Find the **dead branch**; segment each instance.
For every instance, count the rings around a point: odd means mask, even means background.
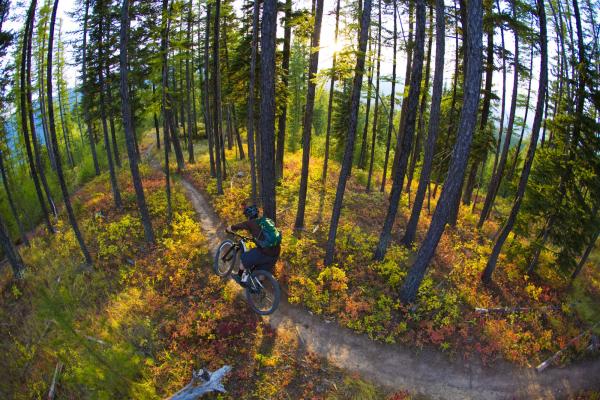
[[[182,389],[167,399],[168,400],[195,400],[202,395],[213,391],[226,392],[221,380],[231,369],[227,364],[216,371],[212,373],[203,369],[193,372],[191,381]]]
[[[59,360],[56,365],[54,373],[53,378],[48,394],[48,400],[54,400],[54,398],[56,394],[56,385],[58,377],[60,374],[63,367],[63,363]]]

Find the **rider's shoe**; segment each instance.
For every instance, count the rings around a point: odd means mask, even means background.
[[[249,274],[244,270],[241,276],[240,281],[243,284],[247,284],[249,276]]]

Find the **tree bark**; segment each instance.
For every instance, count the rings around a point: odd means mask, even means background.
[[[147,243],[153,243],[155,239],[150,217],[146,203],[144,192],[138,165],[138,157],[136,153],[135,140],[135,134],[132,117],[128,80],[128,69],[127,62],[128,58],[127,49],[129,37],[129,26],[130,22],[129,13],[129,0],[123,0],[121,12],[120,47],[120,71],[121,79],[120,83],[121,105],[128,157],[133,182],[136,195],[136,199],[144,229],[145,239]]]
[[[203,84],[204,96],[205,128],[209,146],[209,151],[210,173],[211,177],[216,177],[216,170],[214,149],[215,147],[215,132],[212,126],[210,101],[209,90],[210,81],[209,76],[209,50],[210,32],[211,10],[211,3],[206,3],[206,22],[204,46],[204,80]]]
[[[250,164],[251,180],[251,195],[253,203],[257,204],[257,180],[256,173],[254,125],[255,125],[254,111],[256,68],[256,62],[258,46],[258,40],[259,18],[260,7],[259,0],[254,0],[253,5],[253,16],[251,54],[250,72],[249,81],[249,89],[248,108],[247,113],[248,117],[247,122],[247,131],[248,151]]]
[[[442,92],[443,88],[443,75],[445,52],[445,33],[444,0],[436,0],[436,44],[435,67],[430,116],[428,127],[428,132],[422,169],[411,213],[402,242],[405,246],[409,247],[414,241],[426,190],[429,186],[439,127]]]
[[[2,150],[0,150],[0,172],[2,177],[3,183],[10,209],[19,230],[19,233],[23,242],[27,246],[29,246],[29,241],[26,235],[26,233],[21,220],[19,217],[12,195],[9,185],[7,176],[4,164],[4,158]]]
[[[392,77],[392,83],[390,99],[390,108],[388,118],[388,123],[386,147],[382,177],[380,192],[384,192],[385,189],[387,172],[391,142],[391,137],[393,126],[395,99],[396,69],[397,36],[397,0],[393,0],[393,17],[394,21],[393,26],[393,54]]]
[[[13,271],[13,275],[14,279],[18,281],[23,279],[24,275],[24,271],[25,267],[21,257],[11,240],[9,236],[3,216],[0,213],[0,244],[11,266]]]
[[[420,159],[421,149],[421,144],[425,122],[424,124],[424,118],[425,108],[427,104],[429,90],[431,55],[432,42],[433,36],[433,9],[430,5],[429,22],[427,53],[427,58],[425,76],[423,87],[424,89],[421,94],[421,100],[419,108],[419,117],[417,131],[417,135],[415,139],[411,157],[407,181],[406,189],[408,196],[408,203],[410,208],[411,186],[417,161]]]
[[[99,65],[98,72],[98,77],[100,88],[100,110],[103,133],[104,141],[107,157],[112,193],[116,209],[120,209],[122,205],[121,198],[115,171],[115,167],[113,162],[107,123],[105,94],[106,88],[106,83],[103,75],[104,53],[102,37],[103,35],[103,28],[102,17],[99,21],[98,58]],[[98,12],[105,11],[103,10],[98,10]]]
[[[401,145],[397,148],[399,149],[397,165],[393,179],[389,205],[383,228],[380,235],[379,242],[375,251],[374,259],[381,261],[384,257],[391,239],[391,232],[397,212],[403,187],[404,177],[413,140],[419,102],[424,56],[424,48],[426,21],[426,9],[425,0],[416,0],[416,29],[410,77],[410,84],[406,108],[406,118],[403,132],[401,134]]]
[[[326,184],[327,178],[330,143],[331,121],[333,101],[334,91],[336,76],[336,71],[337,55],[334,51],[332,65],[332,73],[330,79],[330,83],[328,103],[327,122],[323,168],[322,177],[323,188]],[[340,2],[340,0],[337,0],[336,10],[335,13],[336,17],[335,30],[334,43],[337,43],[339,31]]]
[[[361,145],[359,156],[358,167],[364,170],[366,166],[367,140],[369,124],[370,111],[371,105],[372,89],[373,69],[373,65],[371,61],[367,75],[368,76],[367,91],[367,101],[365,113],[365,119],[362,136]],[[368,53],[371,58],[371,49],[372,41],[369,34],[369,47]]]
[[[49,233],[55,233],[50,221],[48,212],[44,198],[41,189],[36,169],[29,135],[28,124],[28,115],[33,113],[30,100],[31,92],[30,70],[31,62],[31,44],[32,40],[35,11],[37,0],[32,0],[27,15],[27,19],[23,37],[22,52],[20,70],[20,96],[21,118],[22,131],[31,175],[33,180],[38,200],[47,229]],[[31,123],[32,130],[35,129],[35,124]],[[30,71],[26,75],[26,68]]]
[[[58,144],[56,132],[53,107],[48,107],[48,114],[49,131],[52,142],[52,147],[56,164],[56,170],[59,183],[62,192],[65,208],[67,212],[68,218],[85,259],[87,265],[92,265],[92,260],[84,241],[72,208],[67,187],[64,178],[60,156],[58,148]],[[47,67],[47,98],[49,104],[53,104],[52,93],[52,55],[55,23],[58,4],[58,0],[54,0],[54,4],[51,16],[48,46]]]
[[[600,230],[597,230],[596,232],[591,239],[578,264],[576,269],[572,274],[571,276],[571,280],[573,280],[577,278],[577,277],[580,273],[585,265],[590,254],[593,249],[598,238],[600,234]]]
[[[503,177],[511,141],[513,131],[515,116],[517,95],[518,93],[518,70],[519,48],[519,39],[517,31],[514,31],[515,41],[514,66],[513,86],[508,124],[505,138],[497,168],[490,182],[483,207],[478,224],[478,228],[481,228],[488,217],[492,209]],[[513,14],[515,13],[513,8]]]
[[[308,178],[313,115],[316,87],[315,81],[318,69],[320,38],[323,9],[324,0],[316,0],[316,8],[314,17],[315,21],[311,41],[311,52],[309,62],[309,66],[307,92],[303,126],[303,151],[297,213],[295,224],[295,229],[299,230],[304,228],[304,222],[306,199],[308,183]]]
[[[418,252],[415,263],[411,267],[400,291],[400,298],[405,303],[410,303],[414,301],[428,265],[443,233],[450,210],[452,200],[458,197],[461,184],[464,176],[477,117],[481,79],[482,33],[482,0],[472,0],[467,3],[466,21],[463,19],[463,43],[465,43],[465,79],[463,105],[458,126],[458,135],[448,173],[429,228],[424,241]]]
[[[192,35],[192,1],[190,0],[188,4],[187,27],[187,54],[185,66],[186,72],[186,88],[187,118],[188,158],[188,163],[195,163],[193,140],[193,135],[195,123],[192,112],[192,104],[191,95],[192,91],[191,76],[190,66],[191,50],[193,43],[191,33]]]
[[[88,105],[89,101],[84,101],[83,108],[84,114],[84,118],[87,128],[88,137],[96,176],[100,175],[100,170],[95,145],[94,136],[92,130],[92,122]],[[84,25],[83,34],[83,39],[82,72],[82,78],[84,90],[83,91],[86,96],[91,97],[87,89],[86,90],[87,72],[87,31],[90,0],[86,0],[85,7]]]
[[[537,0],[537,12],[539,20],[540,32],[540,46],[541,52],[540,71],[537,104],[533,123],[529,147],[519,182],[517,191],[509,217],[497,236],[496,240],[482,276],[482,281],[487,284],[491,282],[493,273],[496,267],[498,257],[505,241],[509,234],[512,230],[524,196],[526,187],[533,162],[537,145],[544,109],[545,98],[547,89],[548,71],[547,48],[547,33],[544,0]]]
[[[260,85],[260,111],[259,124],[261,149],[260,153],[261,167],[261,200],[264,215],[276,222],[276,200],[275,185],[276,181],[275,170],[274,128],[275,110],[275,48],[277,21],[277,0],[265,0],[263,4],[263,15],[261,27],[261,65],[260,74],[261,78]]]
[[[378,0],[378,46],[377,55],[376,78],[375,99],[373,123],[372,129],[371,148],[368,177],[367,180],[366,191],[368,194],[371,190],[371,184],[373,172],[377,131],[378,122],[379,106],[380,77],[381,53],[381,31],[382,27],[381,14],[381,0]]]
[[[350,116],[346,144],[332,213],[324,263],[329,266],[333,261],[335,250],[335,243],[337,231],[346,184],[351,171],[356,135],[358,114],[362,83],[365,67],[365,54],[367,46],[367,39],[371,15],[372,0],[364,0],[363,9],[361,17],[358,52],[353,83],[350,106]]]
[[[291,28],[292,10],[292,0],[286,0],[285,7],[284,37],[282,59],[282,84],[285,90],[285,95],[281,101],[283,103],[282,112],[279,118],[278,125],[276,163],[276,169],[277,179],[280,180],[283,176],[283,164],[285,144],[285,136],[287,117],[287,99],[288,81],[290,57]]]
[[[222,177],[223,168],[221,160],[223,157],[223,146],[221,110],[221,97],[220,78],[219,47],[220,37],[219,33],[220,23],[220,0],[215,0],[215,21],[214,28],[213,51],[213,102],[213,124],[215,140],[216,162],[217,192],[219,195],[223,194]]]
[[[531,86],[533,70],[532,68],[533,64],[533,44],[531,47],[530,61],[529,74],[527,95],[526,99],[525,108],[525,112],[523,122],[523,124],[515,152],[514,158],[510,169],[508,175],[508,179],[511,180],[514,175],[518,161],[520,151],[524,135],[527,119],[529,109],[529,105],[531,92]]]

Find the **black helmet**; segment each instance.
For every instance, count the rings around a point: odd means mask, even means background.
[[[245,216],[249,219],[254,219],[258,218],[259,211],[256,205],[249,205],[245,207],[243,212]]]

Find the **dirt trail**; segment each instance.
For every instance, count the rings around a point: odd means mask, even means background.
[[[600,390],[600,359],[576,363],[565,368],[551,368],[540,374],[533,369],[522,368],[503,362],[490,367],[483,367],[479,362],[448,359],[446,355],[431,349],[419,351],[399,345],[390,345],[372,341],[365,335],[360,335],[335,323],[329,323],[299,307],[291,305],[282,299],[278,311],[265,319],[275,330],[297,334],[307,349],[326,358],[339,367],[358,373],[365,378],[391,389],[404,390],[425,395],[434,399],[556,399],[565,398],[579,390],[588,389]],[[183,177],[180,181],[197,213],[212,253],[224,235],[224,226],[202,193]],[[157,167],[156,161],[151,162],[152,166]]]

